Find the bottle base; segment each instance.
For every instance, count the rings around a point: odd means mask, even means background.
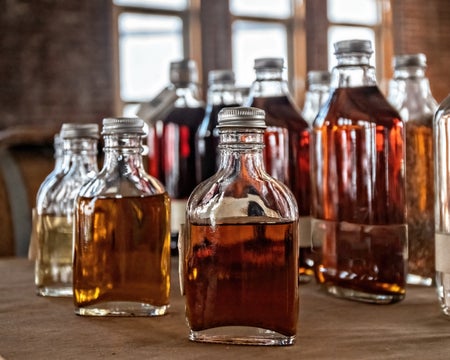
[[[145,303],[129,302],[123,302],[118,301],[114,302],[106,302],[99,304],[94,304],[89,306],[79,307],[75,307],[75,314],[83,316],[106,316],[143,317],[148,316],[148,317],[165,315],[168,311],[170,305],[157,306]]]
[[[407,276],[407,284],[412,285],[425,286],[429,287],[433,285],[433,279],[430,277],[424,277],[419,275],[409,274]]]
[[[322,285],[322,288],[328,293],[334,296],[351,300],[362,302],[377,304],[389,304],[398,302],[404,299],[405,294],[379,294],[369,293],[348,288],[344,288],[339,286],[333,285]]]
[[[281,346],[294,345],[296,336],[295,335],[287,336],[270,330],[252,327],[230,326],[220,327],[199,331],[190,330],[189,336],[189,340],[197,342],[214,343],[240,345],[274,346]]]
[[[47,297],[72,297],[73,295],[73,290],[72,285],[68,286],[38,286],[36,290],[37,295]]]

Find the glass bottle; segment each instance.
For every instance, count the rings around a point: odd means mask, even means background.
[[[330,73],[326,71],[313,70],[308,72],[307,77],[307,90],[305,94],[305,100],[302,112],[302,117],[306,120],[310,127],[312,127],[314,120],[323,104],[325,103],[329,96],[330,92]]]
[[[195,175],[196,171],[195,136],[197,130],[205,115],[205,109],[204,102],[200,100],[197,67],[193,60],[185,59],[185,60],[170,62],[170,78],[171,84],[168,88],[176,91],[177,99],[166,111],[162,111],[149,125],[148,144],[148,156],[149,160],[148,173],[162,182],[171,199],[171,248],[174,254],[177,250],[177,244],[180,225],[184,223],[186,201],[192,191],[197,184]]]
[[[72,284],[73,224],[74,202],[77,194],[82,185],[94,176],[98,170],[97,160],[98,124],[86,124],[66,123],[62,125],[60,136],[63,144],[63,156],[62,171],[42,188],[37,199],[35,228],[38,245],[35,266],[35,282],[38,294],[44,296],[72,296]]]
[[[219,142],[219,138],[217,126],[217,117],[220,110],[225,107],[234,107],[242,105],[242,93],[235,86],[235,76],[233,70],[211,70],[208,75],[209,88],[208,89],[206,111],[205,116],[196,133],[196,178],[198,183],[212,176],[217,170],[218,163],[217,154],[217,147]]]
[[[450,197],[450,93],[441,103],[435,113],[433,122],[434,136],[435,141],[434,146],[434,155],[435,161],[434,165],[435,187],[435,258],[436,284],[439,301],[442,311],[445,315],[450,316],[450,219],[449,215],[450,211],[450,205],[449,201]]]
[[[165,314],[169,307],[170,273],[170,198],[160,182],[146,173],[143,166],[141,151],[144,121],[138,118],[105,118],[103,122],[104,153],[105,157],[103,167],[96,177],[82,187],[76,201],[74,247],[74,294],[75,312],[79,315],[108,316],[155,316]]]
[[[404,166],[405,160],[405,142],[404,125],[397,111],[390,105],[377,86],[374,68],[369,63],[372,52],[371,42],[364,40],[344,40],[334,44],[338,65],[332,69],[331,96],[315,120],[312,135],[311,169],[312,179],[312,242],[322,244],[322,256],[317,275],[318,281],[328,293],[350,299],[381,304],[399,301],[404,298],[407,266],[407,237]]]
[[[394,74],[389,87],[388,100],[398,111],[405,125],[406,143],[406,193],[408,236],[408,270],[407,283],[412,284],[429,286],[433,284],[435,276],[434,251],[434,182],[433,174],[434,168],[433,143],[433,117],[437,107],[437,103],[431,93],[429,81],[425,75],[426,63],[426,56],[422,54],[408,54],[394,56]]]
[[[300,241],[299,274],[299,281],[303,283],[311,280],[314,274],[313,270],[315,254],[311,249],[310,224],[310,197],[311,189],[310,185],[309,142],[309,134],[310,128],[301,115],[301,111],[294,102],[289,92],[287,82],[283,77],[283,58],[261,58],[255,60],[254,66],[256,77],[250,88],[248,102],[250,106],[265,110],[267,127],[264,136],[265,147],[264,152],[265,167],[268,173],[288,186],[294,194],[299,206]]]
[[[220,160],[218,172],[196,188],[190,197],[187,205],[186,232],[180,258],[184,281],[187,320],[190,330],[189,339],[195,341],[240,344],[289,345],[295,341],[298,314],[298,212],[295,199],[287,187],[269,175],[265,170],[263,161],[264,133],[264,110],[244,107],[223,108],[219,114],[220,143],[219,148]]]

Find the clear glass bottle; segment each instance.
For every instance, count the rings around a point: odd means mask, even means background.
[[[310,223],[310,198],[311,190],[310,183],[309,144],[310,128],[301,115],[301,111],[294,102],[289,92],[287,81],[283,77],[283,58],[260,58],[255,60],[254,66],[256,77],[250,88],[248,105],[265,110],[267,127],[264,136],[265,147],[264,152],[265,167],[268,173],[288,186],[294,194],[299,206],[300,241],[299,278],[300,283],[311,281],[314,273],[312,260],[314,256],[311,250]]]
[[[103,124],[104,152],[105,156],[103,168],[96,177],[82,187],[76,201],[74,247],[74,294],[75,312],[79,315],[106,316],[155,316],[165,314],[169,307],[170,273],[170,198],[160,182],[146,173],[143,166],[141,151],[144,121],[138,118],[105,118]]]
[[[41,190],[37,199],[36,210],[36,236],[38,244],[35,269],[35,282],[38,294],[44,296],[72,296],[73,221],[74,203],[78,192],[82,185],[98,173],[97,156],[98,136],[98,124],[86,124],[66,123],[62,125],[60,134],[63,145],[63,156],[62,171],[57,174]]]
[[[389,102],[396,108],[405,124],[406,144],[406,193],[408,236],[408,269],[407,284],[431,286],[434,282],[435,274],[434,253],[434,180],[433,175],[434,167],[433,144],[433,117],[437,107],[437,102],[432,96],[428,79],[425,74],[426,66],[426,55],[420,54],[395,55],[393,62],[394,70],[393,78],[390,82],[388,97]]]
[[[450,211],[450,205],[449,201],[450,197],[450,93],[441,103],[436,112],[433,120],[434,138],[434,153],[435,161],[434,165],[435,187],[435,256],[436,284],[439,301],[442,311],[445,315],[450,316],[450,219],[449,215]]]
[[[369,61],[372,53],[371,42],[366,40],[344,40],[334,44],[338,65],[332,69],[331,97],[321,110],[314,123],[312,134],[311,170],[312,178],[312,240],[314,244],[321,244],[322,256],[317,275],[318,281],[328,293],[350,299],[381,304],[399,301],[404,298],[407,268],[407,238],[405,184],[405,142],[404,125],[397,111],[390,105],[377,86],[375,72]]]
[[[239,344],[290,345],[295,341],[298,316],[298,212],[294,196],[286,186],[269,175],[264,168],[263,155],[265,122],[263,110],[245,107],[223,108],[219,114],[220,143],[219,147],[220,159],[219,170],[214,176],[201,183],[190,196],[187,206],[186,232],[180,257],[186,303],[186,315],[190,331],[189,339],[194,341]]]
[[[330,94],[330,73],[326,71],[313,70],[308,72],[307,77],[307,90],[305,94],[305,100],[304,105],[302,111],[302,117],[306,120],[310,127],[312,127],[314,120],[323,104],[325,103],[328,98]]]
[[[196,178],[198,183],[210,177],[217,171],[218,163],[217,147],[219,142],[219,138],[217,126],[217,117],[220,110],[225,107],[234,107],[242,105],[242,92],[235,87],[235,76],[233,70],[213,70],[209,72],[208,77],[209,87],[208,89],[206,111],[205,116],[196,133]]]
[[[185,60],[170,62],[170,83],[169,90],[175,90],[177,98],[174,103],[149,124],[148,144],[148,173],[162,182],[171,199],[172,212],[171,223],[171,251],[176,254],[179,229],[184,222],[186,201],[190,194],[197,184],[195,173],[196,173],[195,134],[205,115],[205,106],[200,97],[197,68],[196,64],[193,60],[185,59]]]

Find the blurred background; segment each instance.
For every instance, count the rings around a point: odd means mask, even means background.
[[[377,70],[378,82],[383,91],[392,74],[393,55],[422,52],[428,57],[427,73],[434,96],[439,103],[450,91],[450,2],[445,0],[261,0],[8,0],[0,1],[0,255],[25,255],[31,223],[31,211],[39,185],[53,167],[53,136],[64,122],[101,122],[103,117],[134,114],[140,102],[148,101],[169,83],[169,61],[191,58],[197,62],[204,99],[206,95],[207,75],[210,70],[230,68],[236,73],[236,84],[247,88],[254,78],[253,59],[259,57],[283,57],[287,66],[287,78],[296,102],[301,107],[304,99],[306,75],[309,70],[329,70],[334,66],[333,43],[342,39],[363,38],[372,40],[375,50],[372,60]]]

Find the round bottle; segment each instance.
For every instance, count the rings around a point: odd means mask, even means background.
[[[37,249],[35,273],[35,282],[38,294],[44,296],[72,296],[73,218],[75,199],[79,190],[84,183],[95,176],[98,171],[97,159],[98,133],[98,124],[83,124],[67,123],[62,125],[60,136],[62,141],[63,151],[62,170],[49,180],[41,189],[37,198],[36,211],[35,231],[38,245]]]
[[[268,173],[288,186],[293,193],[298,203],[299,208],[300,240],[299,279],[300,283],[309,282],[313,277],[314,273],[313,269],[315,255],[311,250],[310,222],[311,218],[310,199],[311,192],[310,177],[310,165],[309,160],[310,154],[309,135],[310,129],[307,123],[303,118],[300,110],[294,102],[288,88],[287,82],[283,76],[284,62],[282,58],[260,58],[255,60],[254,66],[256,78],[251,86],[248,101],[249,106],[263,109],[266,114],[266,123],[267,127],[264,136],[265,147],[264,152],[265,167]]]
[[[332,69],[331,95],[315,120],[312,135],[311,169],[312,179],[312,242],[322,247],[322,258],[317,269],[317,279],[324,289],[331,294],[354,300],[383,304],[402,300],[405,295],[407,264],[407,237],[404,164],[405,160],[405,142],[404,125],[398,113],[383,96],[376,83],[375,70],[369,63],[372,50],[370,40],[346,40],[335,43],[335,53],[339,64]]]
[[[314,120],[323,104],[325,103],[328,98],[330,94],[330,73],[327,71],[322,71],[314,70],[308,72],[307,77],[307,90],[305,94],[305,100],[302,112],[302,117],[306,120],[310,127],[312,127]]]
[[[434,180],[433,175],[434,167],[433,144],[433,117],[437,107],[437,103],[431,93],[429,81],[425,75],[426,65],[426,56],[422,54],[395,55],[393,62],[394,72],[389,88],[388,100],[398,111],[405,124],[406,144],[406,193],[408,236],[408,269],[407,284],[431,286],[434,282],[435,274],[434,254]]]
[[[298,316],[298,210],[294,196],[286,186],[269,175],[264,168],[263,155],[265,123],[263,110],[245,107],[223,108],[219,114],[220,143],[219,148],[220,160],[218,172],[195,189],[188,200],[184,241],[180,258],[186,303],[186,315],[190,331],[189,338],[194,341],[238,344],[291,345],[295,340]]]
[[[450,204],[448,200],[450,199],[450,97],[450,93],[442,102],[436,111],[433,122],[434,136],[435,141],[434,146],[434,155],[435,161],[434,166],[435,188],[435,258],[436,284],[438,296],[442,311],[445,315],[450,316],[450,219],[449,215],[450,211]]]
[[[107,118],[103,120],[104,156],[104,166],[97,176],[82,187],[76,200],[74,245],[74,293],[75,313],[81,315],[106,316],[153,316],[165,314],[169,307],[170,273],[170,201],[167,193],[160,182],[146,173],[143,166],[141,153],[144,121],[138,118]]]

